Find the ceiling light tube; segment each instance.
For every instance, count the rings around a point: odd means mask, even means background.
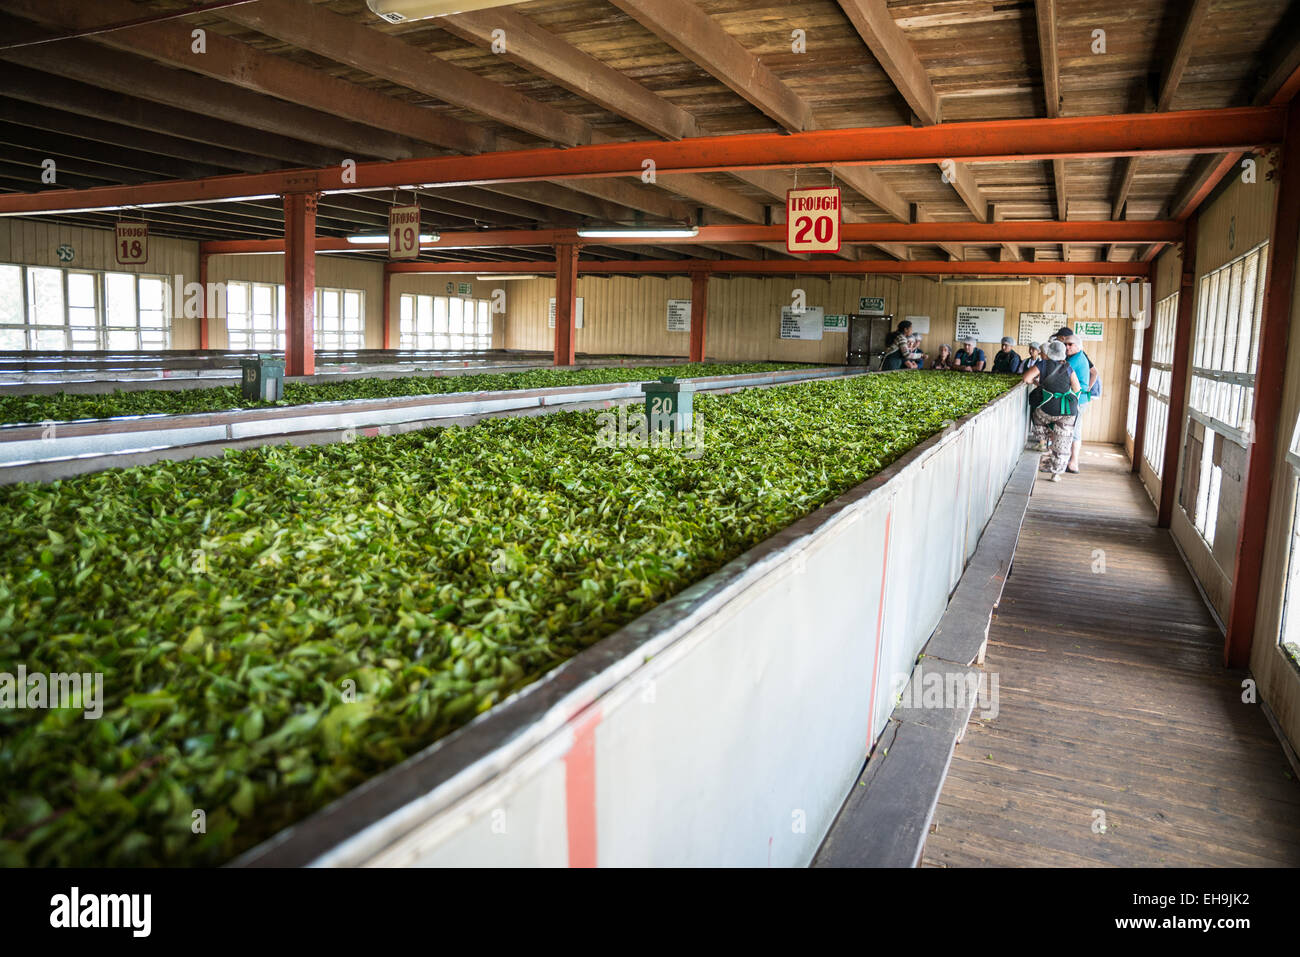
[[[371,234],[354,234],[347,236],[347,241],[352,244],[363,245],[387,245],[390,237],[385,233],[373,233]],[[436,233],[422,233],[419,238],[420,244],[436,243],[441,236]]]
[[[587,227],[577,229],[577,235],[581,238],[634,238],[643,239],[692,238],[698,235],[698,227]]]

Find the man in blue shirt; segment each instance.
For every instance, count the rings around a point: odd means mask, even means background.
[[[992,368],[992,373],[1013,374],[1021,374],[1024,370],[1021,358],[1013,349],[1014,339],[1005,335],[1001,340],[999,351],[994,356]]]
[[[957,351],[953,357],[953,368],[958,371],[967,372],[983,372],[985,368],[985,356],[982,350],[976,347],[976,343],[974,339],[969,338],[963,341],[963,348]]]
[[[1083,414],[1092,398],[1090,391],[1098,378],[1098,370],[1083,350],[1080,337],[1071,329],[1064,327],[1054,336],[1065,343],[1067,350],[1067,360],[1082,386],[1075,425],[1074,440],[1070,460],[1066,468],[1066,472],[1075,473],[1079,472],[1079,459],[1082,443],[1082,424]]]

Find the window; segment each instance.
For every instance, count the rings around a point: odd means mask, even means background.
[[[1190,407],[1192,416],[1242,445],[1249,445],[1248,432],[1251,423],[1268,244],[1261,244],[1237,259],[1202,277],[1197,300],[1197,322],[1191,373]]]
[[[1126,433],[1131,440],[1135,438],[1141,376],[1142,353],[1144,333],[1135,331],[1133,349],[1130,366],[1128,401],[1126,423]]]
[[[399,305],[399,348],[419,350],[451,350],[460,351],[491,349],[492,331],[490,301],[455,297],[402,294]]]
[[[284,285],[232,280],[227,286],[227,314],[228,348],[235,350],[280,351],[285,350],[287,297]],[[313,328],[315,349],[329,351],[364,349],[364,293],[360,290],[317,287],[315,291]]]
[[[1279,640],[1295,665],[1300,669],[1300,609],[1292,608],[1292,602],[1300,593],[1300,522],[1296,522],[1300,514],[1300,483],[1297,483],[1296,497],[1292,500],[1292,513],[1290,521],[1289,554],[1282,603]],[[1300,478],[1300,419],[1294,429],[1289,449],[1286,457],[1295,474]]]
[[[166,277],[126,273],[0,265],[0,350],[116,350],[165,349],[169,346],[170,327],[168,301],[170,290]]]
[[[1170,383],[1172,372],[1176,319],[1180,294],[1176,292],[1156,303],[1148,386],[1147,411],[1144,432],[1144,458],[1159,478],[1162,473],[1168,424]]]
[[[283,351],[285,347],[285,331],[284,286],[279,285],[241,281],[232,281],[227,284],[227,314],[228,348],[232,350],[249,351]]]

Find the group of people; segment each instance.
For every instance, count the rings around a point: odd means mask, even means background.
[[[1031,432],[1042,454],[1039,470],[1049,475],[1051,481],[1059,482],[1062,472],[1077,473],[1082,442],[1082,416],[1091,401],[1101,396],[1099,371],[1083,349],[1081,337],[1070,327],[1063,327],[1039,350],[1041,358],[1027,365],[1022,374],[1023,382],[1034,387],[1030,394]]]
[[[922,369],[1019,374],[1026,384],[1034,386],[1030,395],[1031,413],[1031,432],[1041,452],[1040,470],[1059,482],[1062,473],[1078,473],[1082,440],[1081,417],[1089,402],[1100,396],[1099,372],[1082,347],[1082,340],[1071,327],[1062,327],[1045,344],[1029,343],[1027,357],[1023,358],[1014,350],[1014,338],[1003,337],[990,367],[984,352],[973,338],[964,339],[955,354],[947,343],[942,345],[933,361],[921,350],[920,336],[913,333],[912,323],[904,321],[891,333],[882,364],[882,370]]]

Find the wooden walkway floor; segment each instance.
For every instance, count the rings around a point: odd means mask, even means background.
[[[1013,568],[990,632],[986,669],[998,676],[999,714],[983,721],[978,704],[942,792],[922,859],[925,866],[1300,866],[1300,788],[1262,710],[1241,702],[1243,672],[1226,672],[1221,665],[1222,638],[1167,532],[1154,528],[1154,509],[1117,447],[1087,446],[1080,475],[1065,475],[1059,484],[1039,481],[1030,502]],[[1093,573],[1100,549],[1104,552],[1105,573]]]

